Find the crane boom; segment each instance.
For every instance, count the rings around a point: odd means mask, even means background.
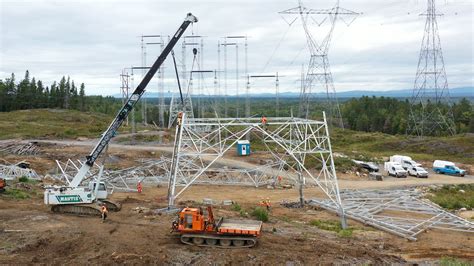
[[[101,138],[90,154],[86,157],[86,161],[75,176],[69,185],[72,187],[77,187],[82,181],[89,170],[113,137],[118,129],[144,93],[146,87],[152,78],[154,76],[187,28],[190,24],[198,21],[196,17],[190,13],[188,13],[184,21],[167,45],[146,74],[143,79],[120,110],[105,132],[103,133]]]

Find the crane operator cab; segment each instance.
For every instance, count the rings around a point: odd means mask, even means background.
[[[97,192],[97,193],[95,196],[96,199],[106,199],[108,195],[107,188],[104,182],[100,182],[99,185]],[[96,183],[98,182],[90,182],[88,186],[88,187],[91,192],[95,192],[96,190]]]

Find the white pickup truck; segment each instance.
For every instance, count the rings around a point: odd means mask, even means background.
[[[408,167],[408,174],[412,176],[416,176],[418,178],[428,178],[428,172],[422,167],[416,166],[414,167]]]
[[[403,178],[407,177],[407,172],[399,163],[395,162],[385,162],[384,167],[385,171],[387,172],[389,176],[393,176],[399,178],[403,177]]]

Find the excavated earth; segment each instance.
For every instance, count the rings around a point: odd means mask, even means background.
[[[236,200],[244,210],[249,210],[256,205],[263,195],[269,195],[273,205],[268,222],[264,223],[264,229],[256,247],[252,248],[233,250],[195,247],[181,244],[176,236],[170,233],[170,224],[176,218],[174,214],[153,215],[153,210],[163,206],[166,189],[146,187],[142,193],[114,193],[112,199],[123,202],[123,209],[116,213],[110,213],[109,218],[104,224],[97,218],[54,214],[42,204],[40,195],[24,200],[17,200],[0,196],[0,264],[13,264],[44,263],[61,264],[65,262],[103,264],[125,263],[130,264],[156,263],[175,264],[241,264],[245,263],[258,264],[302,264],[331,263],[370,264],[435,262],[442,257],[453,257],[474,261],[474,236],[453,232],[430,231],[422,234],[417,242],[411,242],[349,220],[349,224],[354,230],[351,237],[343,237],[332,231],[326,231],[310,225],[311,220],[338,221],[337,215],[315,208],[286,208],[277,203],[283,200],[296,198],[295,190],[273,190],[252,188],[196,186],[187,191],[181,202],[182,205],[197,206],[202,202],[203,194],[217,202],[227,199]],[[215,209],[217,216],[238,217],[246,214],[232,210],[230,206],[217,205]],[[307,192],[311,195],[318,194],[317,190]]]
[[[444,257],[451,257],[474,262],[474,235],[460,232],[431,230],[420,234],[415,243],[350,220],[349,225],[353,230],[352,235],[344,237],[335,232],[320,229],[309,222],[315,220],[337,222],[339,218],[331,213],[314,207],[290,208],[282,206],[281,202],[296,201],[298,197],[297,189],[274,189],[231,186],[192,186],[179,197],[181,206],[199,206],[205,198],[220,204],[223,200],[233,200],[241,206],[242,211],[233,210],[231,206],[215,205],[216,216],[253,219],[248,213],[263,199],[269,198],[273,205],[269,217],[269,221],[264,223],[262,235],[254,248],[238,249],[226,249],[195,247],[181,244],[177,236],[170,233],[171,223],[175,218],[175,214],[154,214],[153,210],[165,206],[166,187],[145,187],[142,193],[113,193],[112,199],[123,203],[121,212],[110,213],[108,220],[102,224],[99,218],[54,214],[42,202],[42,183],[16,187],[25,191],[30,197],[26,199],[16,199],[0,193],[0,264],[63,264],[67,263],[80,264],[252,264],[279,265],[352,264],[435,263]],[[9,156],[3,157],[10,162],[26,159],[42,176],[55,167],[54,159],[65,159],[83,154],[87,147],[59,146],[43,147],[41,154],[24,158]],[[399,180],[389,180],[377,183],[342,176],[341,187],[358,188],[391,186]],[[134,162],[129,158],[152,157],[159,158],[159,154],[146,151],[127,151],[111,149],[111,153],[122,161]],[[309,188],[304,190],[307,198],[324,196],[319,189]],[[432,178],[441,184],[458,180]],[[64,158],[57,158],[58,150],[62,151]],[[418,182],[418,180],[410,179],[402,182]]]

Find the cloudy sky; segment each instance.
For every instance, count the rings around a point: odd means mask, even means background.
[[[217,41],[223,42],[225,36],[248,35],[248,71],[251,75],[280,73],[280,91],[298,91],[302,65],[309,62],[309,54],[301,21],[288,25],[292,18],[285,15],[286,22],[278,12],[297,6],[297,0],[203,0],[199,1],[171,0],[122,0],[114,1],[100,0],[42,1],[0,0],[0,78],[7,78],[12,72],[21,78],[27,68],[33,76],[48,84],[68,74],[74,81],[86,83],[86,94],[118,95],[121,83],[119,75],[124,68],[141,65],[140,34],[173,35],[188,11],[199,17],[199,22],[188,29],[186,34],[203,35],[203,62],[193,69],[214,70],[218,68]],[[337,22],[331,43],[329,55],[336,91],[412,89],[425,22],[425,17],[418,16],[426,9],[426,0],[340,0],[340,7],[362,13],[347,27],[352,18],[345,17]],[[473,63],[474,44],[473,31],[473,0],[437,0],[437,9],[445,15],[438,18],[438,23],[450,88],[474,86]],[[236,60],[238,56],[240,92],[244,92],[244,47],[240,42],[237,56],[235,46],[227,46],[227,78],[229,95],[235,93]],[[273,79],[254,79],[251,83],[251,92],[272,91]],[[170,56],[165,66],[166,90],[175,91],[176,87]],[[303,4],[310,8],[319,9],[332,8],[336,0],[304,0]],[[312,24],[311,30],[317,41],[321,41],[330,24],[328,19],[320,28]],[[160,49],[158,45],[148,45],[146,49],[148,64],[159,55]],[[211,93],[214,89],[212,75],[207,74],[200,83],[210,88],[203,93]],[[186,52],[187,69],[191,68],[192,52],[190,48]],[[175,49],[178,62],[181,65],[181,42]],[[157,81],[153,81],[147,90],[157,91]],[[135,86],[140,78],[141,71],[135,71]],[[314,21],[323,21],[325,17],[317,16]],[[221,50],[221,69],[224,54]],[[220,74],[223,88],[224,74]],[[148,38],[147,42],[159,41]]]

